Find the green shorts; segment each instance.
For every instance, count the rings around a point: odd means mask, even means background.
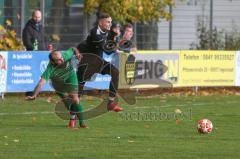
[[[56,92],[60,97],[65,97],[63,96],[67,93],[71,94],[73,93],[77,93],[78,91],[78,81],[76,73],[72,73],[68,78],[64,80],[65,79],[52,79],[52,85]]]

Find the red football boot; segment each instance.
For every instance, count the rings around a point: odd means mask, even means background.
[[[76,116],[76,114],[74,118],[75,119],[70,119],[69,124],[69,128],[74,128],[76,124],[77,121]]]
[[[107,107],[108,111],[112,111],[119,112],[123,110],[119,105],[118,107],[118,103],[114,102],[109,102]]]

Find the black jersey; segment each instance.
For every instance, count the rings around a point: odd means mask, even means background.
[[[81,53],[92,53],[97,55],[101,57],[102,57],[103,47],[103,46],[107,40],[108,36],[108,31],[104,32],[100,29],[101,28],[97,26],[92,29],[91,29],[89,34],[86,40],[80,43],[77,47]]]

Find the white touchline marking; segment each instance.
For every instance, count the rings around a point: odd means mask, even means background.
[[[43,114],[53,114],[56,112],[49,112],[45,111],[47,112],[28,112],[14,113],[0,113],[0,117],[1,116],[14,115],[12,116],[17,115],[30,115]]]
[[[240,103],[237,101],[229,101],[225,102],[216,102],[200,103],[192,103],[184,104],[168,105],[150,106],[146,106],[140,107],[138,106],[132,108],[134,109],[140,109],[157,108],[162,108],[173,107],[177,107],[194,106],[201,106],[205,105],[222,104],[231,104]],[[54,114],[57,112],[53,112],[46,111],[42,112],[27,112],[11,113],[0,113],[0,116],[6,116],[11,115],[9,116],[22,115],[30,115],[47,114]]]
[[[141,109],[156,108],[160,108],[175,107],[179,107],[194,106],[202,106],[206,105],[221,104],[235,104],[240,102],[236,101],[231,101],[229,102],[216,102],[200,103],[190,103],[184,104],[168,105],[163,105],[155,106],[157,105],[153,106],[145,106],[140,107],[138,106],[132,108],[134,109]]]

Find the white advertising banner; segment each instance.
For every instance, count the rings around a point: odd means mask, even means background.
[[[0,93],[2,92],[6,92],[7,74],[7,66],[8,56],[7,52],[0,52]]]

